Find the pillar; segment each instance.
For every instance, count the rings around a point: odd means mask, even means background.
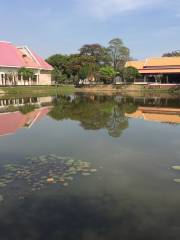
[[[166,79],[166,83],[170,82],[169,81],[169,78],[167,74]]]

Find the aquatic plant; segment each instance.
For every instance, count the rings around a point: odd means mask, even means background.
[[[178,171],[180,170],[180,166],[173,166],[171,167],[175,170],[179,170]]]
[[[12,186],[18,182],[19,184],[18,189],[22,185],[27,189],[31,191],[41,190],[43,188],[53,184],[57,184],[66,187],[68,186],[70,181],[73,181],[75,176],[79,174],[83,176],[89,176],[93,173],[97,172],[97,169],[91,168],[91,163],[81,160],[77,160],[70,157],[64,157],[54,154],[50,154],[48,155],[34,156],[30,156],[26,157],[26,163],[22,165],[23,164],[8,164],[4,165],[4,171],[0,178],[0,189],[4,189],[8,186]]]

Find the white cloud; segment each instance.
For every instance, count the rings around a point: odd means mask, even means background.
[[[76,0],[76,1],[78,4],[78,8],[81,9],[83,14],[87,14],[101,19],[104,19],[114,15],[120,14],[125,12],[134,10],[148,6],[152,6],[154,3],[156,7],[158,3],[166,1],[166,0],[162,1],[164,0]]]

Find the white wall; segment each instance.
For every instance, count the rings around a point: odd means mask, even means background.
[[[34,72],[37,76],[37,85],[51,85],[51,71],[40,70],[36,69],[37,70],[33,70]],[[18,68],[12,68],[0,67],[0,85],[2,85],[2,74],[6,74],[10,72],[15,74],[16,75],[18,74]],[[18,78],[16,77],[16,81],[17,85],[31,85],[31,82],[28,83],[28,81],[24,81],[22,78],[22,80],[18,80]]]

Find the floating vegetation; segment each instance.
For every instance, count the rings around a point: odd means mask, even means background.
[[[48,154],[50,155],[32,156],[27,156],[25,164],[10,164],[4,165],[4,171],[0,178],[0,190],[6,189],[7,186],[13,187],[18,185],[18,189],[21,186],[25,187],[26,190],[36,191],[41,189],[49,185],[56,184],[66,187],[69,185],[69,182],[74,180],[75,175],[80,174],[84,176],[88,176],[93,173],[97,172],[97,169],[91,168],[91,163],[81,160],[76,160],[70,157],[64,157],[54,154]],[[3,200],[3,196],[0,194],[0,202]]]
[[[4,201],[4,199],[2,195],[0,195],[0,202]]]
[[[174,182],[179,183],[180,183],[180,179],[174,179]]]
[[[180,171],[180,166],[172,166],[173,169],[176,170]]]

